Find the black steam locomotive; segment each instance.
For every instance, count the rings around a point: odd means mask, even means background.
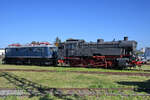
[[[124,40],[116,41],[106,42],[105,43],[103,39],[98,39],[97,42],[86,42],[83,40],[73,39],[69,39],[65,41],[67,42],[60,43],[58,49],[58,57],[59,61],[58,62],[63,66],[73,66],[92,67],[103,67],[110,68],[115,67],[120,68],[136,66],[136,65],[140,63],[136,61],[135,53],[137,45],[137,42],[135,41],[130,41],[129,42],[128,37],[124,37]]]
[[[19,45],[12,45],[6,48],[6,53],[3,62],[7,64],[11,63],[11,64],[15,63],[15,64],[19,63],[20,64],[29,64],[56,65],[64,66],[91,67],[96,67],[115,68],[119,68],[130,67],[138,65],[141,63],[137,61],[135,55],[136,48],[137,46],[137,42],[135,41],[130,41],[129,42],[128,37],[124,37],[124,40],[116,41],[106,42],[105,43],[103,39],[98,39],[97,42],[87,42],[83,40],[75,39],[69,39],[64,42],[59,43],[57,47],[51,45],[50,47],[48,43],[44,44],[32,45],[25,46]]]

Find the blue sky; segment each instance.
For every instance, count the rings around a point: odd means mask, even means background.
[[[24,44],[33,41],[48,41],[53,42],[56,37],[57,36],[64,40],[68,38],[75,38],[84,39],[87,41],[95,41],[99,38],[103,38],[106,41],[112,41],[115,37],[117,41],[125,36],[129,36],[129,39],[138,41],[138,48],[150,46],[150,0],[0,0],[0,37],[1,35],[0,44],[0,48],[5,47],[9,44],[14,43],[19,43]]]

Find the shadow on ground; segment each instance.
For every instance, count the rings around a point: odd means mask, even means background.
[[[68,96],[64,94],[60,91],[55,88],[50,88],[46,86],[44,86],[40,84],[33,82],[24,78],[22,78],[11,73],[6,72],[2,72],[1,74],[0,72],[0,77],[2,77],[8,80],[9,82],[17,87],[18,87],[24,90],[30,94],[30,97],[37,96],[41,96],[41,95],[43,96],[51,93],[52,95],[58,98],[63,99],[65,98],[65,100],[70,100],[72,99],[67,99],[66,96]],[[74,96],[78,97],[77,95]]]
[[[140,92],[145,92],[149,94],[150,94],[150,80],[146,80],[148,81],[138,82],[133,81],[135,82],[129,81],[116,82],[118,83],[118,84],[132,86],[136,86],[137,88],[133,91]]]

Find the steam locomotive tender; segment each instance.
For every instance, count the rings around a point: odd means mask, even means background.
[[[105,43],[103,39],[98,39],[97,42],[86,42],[83,40],[73,39],[69,39],[65,41],[67,42],[60,43],[58,49],[58,59],[59,65],[64,66],[72,66],[91,67],[96,67],[115,68],[119,68],[132,67],[136,66],[137,62],[135,57],[135,53],[137,45],[137,42],[132,40],[133,41],[129,41],[128,38],[129,37],[124,37],[124,40],[116,41],[106,42]]]

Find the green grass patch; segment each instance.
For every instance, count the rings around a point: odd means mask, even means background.
[[[129,87],[136,87],[136,85],[123,85],[116,83],[119,82],[125,81],[128,82],[142,82],[147,80],[150,79],[146,77],[132,76],[121,76],[121,77],[118,75],[107,75],[83,74],[70,73],[60,72],[52,72],[54,73],[46,72],[7,72],[9,73],[18,76],[19,78],[23,78],[31,81],[42,85],[45,86],[52,88],[112,88]],[[0,87],[10,87],[10,88],[14,87],[14,84],[13,84],[6,79],[5,76],[1,76],[0,78],[1,82],[0,83]]]
[[[45,86],[51,88],[126,88],[131,87],[131,88],[135,87],[136,88],[145,87],[149,87],[149,79],[148,77],[132,76],[127,76],[109,75],[102,75],[84,74],[69,73],[61,72],[56,72],[52,73],[46,72],[8,72],[8,74],[17,76],[14,78],[18,79],[22,79],[22,78],[30,81],[36,84],[40,84],[41,86]],[[144,100],[148,100],[148,98],[144,97],[136,96],[138,97],[131,96],[127,97],[119,96],[115,96],[109,97],[111,96],[105,96],[105,92],[104,91],[104,96],[98,97],[93,96],[79,97],[77,98],[73,96],[68,96],[64,98],[68,98],[68,100],[110,100],[121,100],[139,100],[142,98],[144,98]],[[5,76],[1,76],[0,79],[0,88],[6,88],[4,87],[11,88],[21,88],[7,79],[9,79],[14,82],[17,83],[17,81],[10,76],[10,79],[9,77],[5,78]],[[18,97],[15,100],[67,100],[67,99],[64,99],[53,96],[48,96],[44,97],[34,97],[30,98],[26,97]],[[118,82],[125,82],[138,83],[136,84],[130,84],[128,85],[118,84]],[[17,97],[10,96],[4,99],[4,98],[1,100],[13,100],[13,98],[15,98]],[[31,87],[29,83],[27,82],[23,84],[26,85],[21,87]],[[129,94],[133,94],[133,91],[124,91],[124,93]],[[135,93],[141,93],[146,94],[146,92],[138,92],[138,91]],[[118,91],[110,91],[113,93],[118,93]]]
[[[34,66],[30,65],[4,65],[0,64],[0,69],[29,69],[44,70],[49,70],[64,71],[87,71],[91,72],[89,71],[102,72],[130,72],[135,73],[133,72],[144,73],[150,73],[150,72],[145,72],[141,70],[140,71],[130,70],[120,70],[110,69],[96,68],[81,68],[67,67],[59,67],[45,66],[36,66],[32,65]],[[141,69],[146,70],[150,70],[150,66],[149,65],[145,65],[141,67],[143,68]],[[137,69],[139,68],[134,68]]]

